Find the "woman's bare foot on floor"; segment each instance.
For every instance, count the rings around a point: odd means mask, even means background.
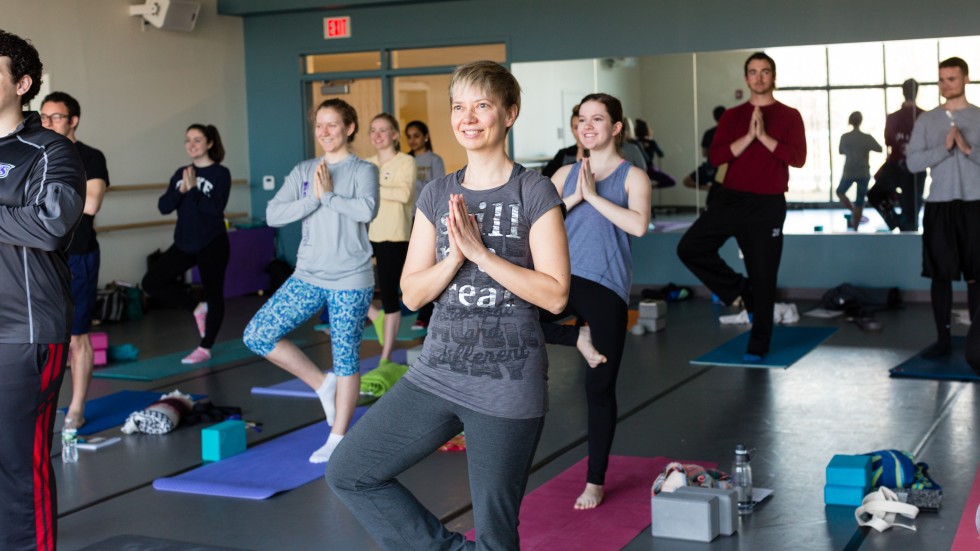
[[[603,363],[606,363],[607,358],[597,350],[593,344],[590,330],[588,326],[581,326],[576,346],[587,362],[590,367],[594,368]]]
[[[585,490],[577,499],[575,503],[574,508],[578,510],[582,510],[593,509],[599,506],[603,500],[604,494],[603,486],[589,483],[587,483]]]

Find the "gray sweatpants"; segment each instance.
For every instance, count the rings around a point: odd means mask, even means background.
[[[544,418],[510,419],[481,414],[434,395],[403,379],[379,400],[350,431],[333,454],[326,468],[326,481],[382,548],[396,550],[519,549],[518,515],[534,454],[542,431]],[[477,542],[467,542],[462,534],[451,532],[394,478],[423,459],[465,428],[467,462]]]

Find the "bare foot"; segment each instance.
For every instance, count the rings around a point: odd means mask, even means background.
[[[576,345],[578,349],[585,359],[590,367],[594,368],[603,363],[606,363],[607,358],[594,347],[591,337],[591,333],[588,326],[581,326]]]
[[[577,499],[575,503],[574,508],[578,510],[582,510],[593,509],[599,506],[603,500],[604,494],[603,486],[589,483],[587,483],[585,490]]]

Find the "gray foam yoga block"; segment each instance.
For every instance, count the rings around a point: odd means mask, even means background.
[[[719,501],[718,497],[701,493],[676,493],[662,492],[651,498],[651,513],[652,519],[651,532],[653,536],[695,541],[710,542],[719,535]]]
[[[729,536],[737,532],[739,524],[739,515],[737,503],[737,489],[706,488],[697,486],[688,486],[675,489],[675,493],[700,493],[718,497],[719,501],[719,535]]]

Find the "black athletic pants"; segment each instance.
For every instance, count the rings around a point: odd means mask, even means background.
[[[754,319],[747,352],[761,356],[768,353],[772,334],[774,305],[776,296],[777,278],[783,244],[782,229],[786,214],[786,203],[783,194],[766,195],[742,192],[721,188],[709,209],[702,213],[681,239],[677,251],[682,262],[715,294],[726,304],[730,304],[741,295]],[[731,236],[735,238],[742,252],[748,278],[736,272],[720,257],[718,251]]]
[[[51,457],[51,446],[56,408],[64,371],[67,361],[68,343],[52,344],[0,344],[0,468],[0,549],[7,551],[55,550],[57,532],[57,495]]]
[[[607,357],[607,362],[593,368],[586,367],[586,393],[588,409],[588,448],[589,452],[587,482],[603,486],[618,415],[616,395],[616,384],[622,358],[628,317],[628,305],[612,290],[598,283],[572,275],[568,304],[564,312],[556,316],[544,310],[539,310],[542,329],[547,343],[576,346],[579,330],[578,326],[561,325],[554,322],[570,315],[576,316],[580,322],[588,323],[595,348]]]
[[[205,334],[200,342],[200,346],[208,349],[212,348],[224,317],[224,282],[230,254],[229,240],[226,233],[222,233],[198,253],[187,253],[173,245],[152,265],[142,281],[143,290],[151,296],[156,297],[164,302],[192,312],[198,302],[188,291],[185,285],[177,281],[178,277],[194,266],[198,266],[204,292],[204,300],[208,305]]]

